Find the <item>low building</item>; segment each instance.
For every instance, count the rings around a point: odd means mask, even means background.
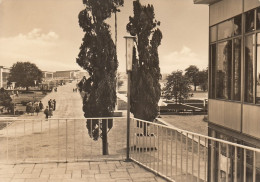
[[[194,4],[205,4],[209,5],[209,87],[208,114],[209,118],[208,133],[210,136],[248,146],[260,148],[260,0],[194,0]],[[210,171],[208,178],[212,181],[234,181],[234,170],[237,169],[237,181],[252,181],[253,172],[256,174],[256,181],[260,181],[260,156],[256,156],[256,171],[253,170],[253,155],[257,155],[244,150],[238,151],[237,168],[234,167],[235,163],[234,155],[235,149],[229,147],[229,154],[226,154],[227,147],[223,146],[217,146],[214,150],[209,144],[209,160],[208,171]],[[222,158],[229,159],[224,161],[229,168],[227,171],[220,168],[223,163]],[[246,173],[242,172],[246,169]],[[245,160],[246,166],[244,164]]]
[[[58,71],[54,72],[53,77],[55,78],[53,79],[57,79],[72,80],[77,79],[77,75],[79,72],[79,70],[69,70],[65,71]]]
[[[11,69],[1,66],[0,67],[0,88],[3,88],[1,87],[6,88],[7,86],[8,80],[7,80],[9,76],[10,70]]]
[[[43,71],[43,79],[47,80],[51,80],[55,77],[53,75],[55,74],[52,72],[47,71]]]

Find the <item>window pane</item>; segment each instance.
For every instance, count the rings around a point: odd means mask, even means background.
[[[240,35],[241,33],[241,21],[242,23],[241,19],[241,15],[234,17],[233,22],[234,20],[234,35]]]
[[[246,13],[245,24],[245,31],[247,32],[255,30],[254,29],[254,10],[252,10]]]
[[[210,86],[209,93],[209,97],[213,99],[215,98],[215,86],[216,74],[215,76],[216,72],[216,44],[212,44],[214,45],[211,45],[210,50],[211,48],[210,53],[211,53],[210,56],[210,63],[209,67],[210,72],[209,76],[210,74],[209,82]]]
[[[233,47],[234,45],[233,54],[233,60],[234,58],[233,67],[233,100],[235,100],[240,101],[241,87],[241,39],[235,39],[234,42]]]
[[[257,12],[256,19],[257,29],[260,29],[260,8],[257,8]]]
[[[221,43],[218,44],[218,48],[217,67],[217,81],[216,85],[217,93],[217,98],[226,99],[231,99],[231,74],[232,66],[231,68],[232,62],[232,41],[231,40]]]
[[[224,39],[232,36],[233,30],[233,20],[230,20],[226,21],[218,25],[218,40]]]
[[[218,27],[214,26],[210,28],[210,42],[212,42],[216,41],[217,35],[217,28]]]
[[[256,64],[257,68],[256,83],[256,103],[259,104],[260,104],[260,35],[258,32],[257,37],[257,66]]]
[[[253,72],[254,50],[253,44],[254,40],[254,35],[250,35],[245,38],[245,102],[253,103]]]

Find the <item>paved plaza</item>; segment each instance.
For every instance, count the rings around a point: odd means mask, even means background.
[[[159,177],[133,162],[124,162],[124,157],[115,155],[109,161],[108,158],[101,159],[101,156],[91,156],[85,160],[90,162],[79,162],[57,163],[44,161],[28,164],[4,164],[6,165],[0,164],[0,182],[48,182],[52,181],[57,182],[76,181],[109,181],[114,181],[118,182],[129,181],[165,181],[164,179]],[[56,148],[48,148],[46,151],[46,146],[51,145],[57,141],[53,138],[52,140],[49,139],[53,136],[57,137],[56,131],[57,123],[54,123],[54,120],[45,121],[43,111],[38,116],[36,115],[31,116],[26,114],[18,118],[21,119],[42,119],[43,123],[33,123],[29,121],[24,129],[23,122],[16,121],[8,127],[8,134],[11,138],[8,138],[9,146],[9,160],[16,159],[15,150],[18,146],[18,151],[27,158],[32,157],[32,155],[36,155],[38,150],[40,156],[46,155],[49,158],[56,155]],[[83,118],[81,95],[72,91],[75,86],[75,82],[57,88],[59,92],[53,92],[47,95],[42,101],[45,107],[49,99],[55,99],[57,102],[57,108],[52,118]],[[91,143],[91,150],[95,149],[92,139],[90,139],[85,128],[81,130],[79,126],[84,126],[84,119],[80,125],[76,125],[76,133],[85,140],[83,151],[88,154],[90,146],[86,143]],[[113,141],[109,142],[117,146],[117,151],[126,147],[123,140],[117,139],[118,131],[114,130],[110,135]],[[18,138],[21,134],[21,139],[26,145],[35,139],[33,152],[29,145],[24,148],[23,145],[16,144],[16,138]],[[38,131],[32,131],[42,127],[42,136],[43,140],[38,139]],[[73,139],[76,141],[76,148],[81,149],[81,142],[80,138],[78,141],[77,136]],[[62,145],[65,134],[60,133],[60,142]],[[5,157],[6,153],[3,147],[0,151],[3,154],[1,158]],[[0,132],[0,138],[6,134],[5,129]],[[119,128],[116,124],[120,122],[114,122],[114,129]],[[3,146],[5,145],[6,138],[2,138]],[[61,128],[66,124],[60,121],[60,126]],[[73,128],[73,125],[68,121],[69,128]],[[124,123],[124,118],[120,121]],[[61,147],[61,155],[63,154]],[[100,149],[100,143],[98,149]]]
[[[136,164],[131,162],[125,162],[120,160],[118,161],[112,161],[90,162],[66,163],[58,163],[36,164],[28,164],[6,165],[0,165],[0,181],[3,182],[84,182],[131,182],[140,182],[144,181],[155,182],[165,181],[165,180],[149,172],[143,168]]]

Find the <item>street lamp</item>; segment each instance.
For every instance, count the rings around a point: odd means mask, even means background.
[[[131,77],[132,65],[133,53],[133,49],[135,37],[133,36],[125,36],[126,44],[126,70],[128,77],[127,95],[127,159],[125,160],[129,160],[130,158],[130,123],[130,95]]]
[[[34,102],[36,102],[36,93],[35,92],[37,80],[34,80]]]
[[[10,82],[12,83],[13,93],[13,113],[15,116],[15,104],[14,100],[15,94],[15,86],[16,82]]]

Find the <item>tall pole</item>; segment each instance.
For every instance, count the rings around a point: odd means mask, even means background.
[[[131,159],[130,158],[130,94],[131,78],[131,71],[129,71],[127,72],[128,78],[127,94],[127,160]]]

